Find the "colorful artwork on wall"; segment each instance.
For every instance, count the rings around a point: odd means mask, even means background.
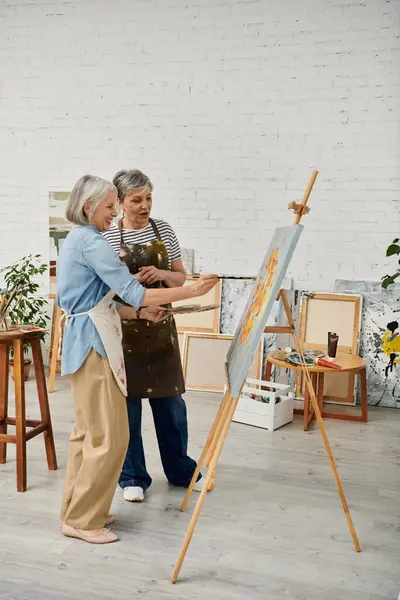
[[[282,284],[288,266],[303,228],[302,224],[296,226],[277,228],[274,233],[268,250],[266,254],[260,271],[243,313],[227,356],[227,372],[230,391],[233,397],[237,397],[244,382],[258,345]]]
[[[361,294],[363,298],[360,343],[360,354],[366,359],[367,367],[368,404],[376,406],[383,406],[400,408],[400,331],[399,327],[400,317],[400,285],[392,285],[387,290],[383,289],[380,282],[336,280],[335,285],[335,291]]]

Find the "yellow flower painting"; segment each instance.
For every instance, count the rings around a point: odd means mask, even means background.
[[[255,319],[258,317],[269,298],[271,287],[275,280],[275,275],[278,259],[279,249],[275,248],[272,252],[266,264],[266,273],[264,279],[260,278],[258,279],[254,293],[254,300],[247,313],[240,338],[240,343],[245,343],[253,326]]]

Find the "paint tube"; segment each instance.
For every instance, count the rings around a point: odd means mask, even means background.
[[[338,336],[337,334],[332,332],[328,332],[328,353],[327,359],[331,361],[335,359],[337,350],[338,342]]]
[[[330,359],[318,358],[314,361],[317,366],[325,368],[326,367],[331,368],[336,370],[340,370],[341,369],[340,365],[337,364],[332,361],[335,359]]]

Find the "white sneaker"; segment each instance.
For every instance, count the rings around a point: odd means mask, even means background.
[[[206,478],[203,476],[201,476],[201,477],[195,484],[193,488],[193,491],[200,492],[202,491]],[[206,491],[210,491],[210,487],[209,489]]]
[[[144,500],[144,493],[143,488],[142,488],[138,486],[129,486],[124,488],[123,489],[123,497],[126,501],[133,502],[140,502]]]

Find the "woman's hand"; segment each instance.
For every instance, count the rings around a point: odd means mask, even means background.
[[[155,283],[159,281],[163,281],[165,271],[156,268],[153,264],[152,266],[140,267],[139,269],[138,278],[137,276],[138,281],[142,284],[149,285]]]
[[[219,280],[218,275],[205,275],[200,277],[193,285],[164,289],[146,289],[143,299],[143,304],[148,307],[150,306],[157,305],[157,306],[178,301],[191,299],[205,294],[215,286]]]
[[[203,275],[199,277],[198,281],[190,286],[192,290],[194,297],[205,295],[209,291],[216,285],[220,278],[216,275]]]
[[[119,315],[122,321],[123,320],[129,320],[136,319],[137,317],[136,310],[132,306],[128,306],[122,305],[118,310]]]
[[[165,309],[159,306],[145,307],[141,309],[139,317],[137,315],[137,310],[130,306],[124,306],[124,305],[119,308],[118,312],[121,320],[133,320],[138,318],[154,322],[158,322],[162,320],[165,313]]]
[[[165,309],[159,306],[155,307],[151,306],[152,307],[144,307],[141,309],[139,318],[145,320],[157,323],[163,320],[165,313]]]

